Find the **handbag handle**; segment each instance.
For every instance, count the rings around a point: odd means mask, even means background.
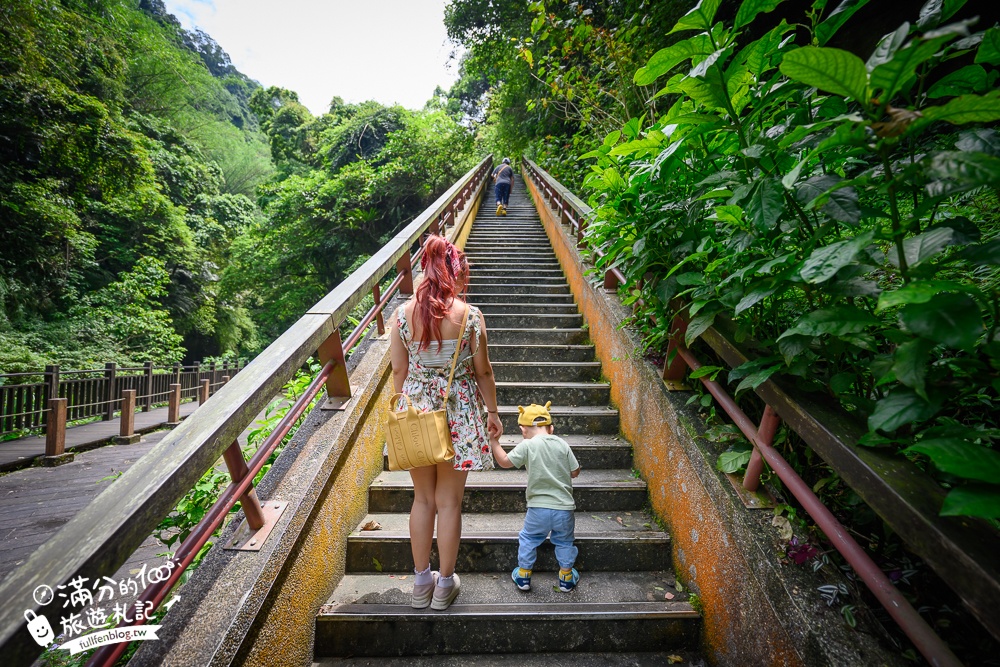
[[[450,388],[452,383],[462,342],[465,336],[465,331],[468,318],[471,307],[467,305],[460,328],[458,340],[457,338],[455,353],[453,357],[451,370],[445,394],[444,401],[445,409],[447,405],[450,392]]]

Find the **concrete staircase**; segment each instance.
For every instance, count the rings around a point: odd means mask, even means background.
[[[481,209],[466,247],[472,269],[468,299],[483,310],[487,325],[507,450],[520,440],[516,406],[551,401],[556,433],[568,440],[583,468],[574,485],[580,584],[570,595],[555,591],[557,564],[550,544],[541,547],[530,593],[515,589],[509,573],[516,564],[517,536],[524,518],[526,472],[518,469],[469,474],[465,499],[463,533],[457,568],[462,580],[462,593],[447,612],[409,608],[413,577],[407,525],[412,489],[408,472],[383,472],[370,487],[368,520],[380,523],[381,531],[355,531],[348,540],[346,575],[316,619],[315,656],[318,665],[637,665],[702,664],[694,655],[700,622],[685,593],[677,591],[671,564],[670,539],[647,512],[646,484],[631,473],[631,446],[619,437],[619,420],[583,322],[524,185],[518,177],[506,217],[496,217],[490,197]]]

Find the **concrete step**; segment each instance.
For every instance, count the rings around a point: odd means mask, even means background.
[[[555,284],[538,285],[530,282],[497,284],[499,283],[482,283],[469,281],[468,288],[469,294],[490,294],[523,295],[527,294],[540,295],[570,295],[569,285],[564,282]]]
[[[572,293],[556,294],[514,294],[474,292],[470,290],[466,295],[467,300],[475,305],[494,303],[506,303],[515,302],[529,304],[574,304],[574,299]]]
[[[497,315],[512,314],[576,314],[578,311],[576,305],[571,303],[535,304],[519,303],[516,302],[512,303],[485,303],[479,308],[487,318]]]
[[[642,480],[634,478],[629,470],[583,470],[574,481],[574,498],[578,511],[635,511],[643,509],[646,503],[646,485]],[[524,470],[511,469],[469,473],[463,503],[463,512],[522,512],[526,510],[525,490],[527,474]],[[413,500],[412,483],[409,473],[405,471],[383,471],[369,487],[369,513],[409,512]]]
[[[527,405],[534,403],[542,405],[549,401],[558,406],[607,406],[610,400],[610,384],[598,382],[553,382],[543,381],[521,382],[501,382],[497,381],[497,400],[500,405]]]
[[[498,264],[490,266],[484,266],[477,264],[470,269],[471,281],[480,282],[494,277],[503,278],[525,278],[532,281],[542,279],[558,280],[562,283],[566,281],[564,274],[560,268],[548,269],[541,269],[534,266],[525,267],[504,267]]]
[[[527,272],[516,274],[502,274],[480,270],[471,272],[470,281],[479,284],[507,285],[512,284],[516,285],[528,283],[538,286],[566,285],[566,278],[561,272],[554,274],[539,274]]]
[[[481,271],[493,273],[512,271],[562,271],[556,259],[546,261],[536,261],[532,262],[525,268],[518,264],[512,264],[508,261],[490,260],[478,260],[471,264],[471,272]]]
[[[706,663],[697,652],[687,649],[676,648],[666,652],[589,652],[468,654],[392,657],[387,656],[342,658],[328,657],[312,663],[311,667],[507,667],[706,667]]]
[[[487,320],[488,328],[488,337],[492,348],[492,343],[503,344],[530,344],[563,345],[581,344],[587,341],[588,337],[587,331],[580,328],[562,328],[540,329],[518,328],[503,328],[493,327]]]
[[[583,316],[578,313],[507,313],[487,315],[487,319],[489,331],[496,329],[523,329],[581,328],[583,324]]]
[[[633,572],[670,568],[670,540],[668,535],[657,528],[651,517],[644,512],[575,512],[575,543],[579,550],[576,566],[579,571],[596,572],[618,571]],[[369,514],[348,538],[346,561],[346,573],[405,572],[413,565],[407,512]],[[523,526],[524,513],[499,513],[477,514],[463,514],[462,537],[457,561],[459,572],[509,572],[517,562],[518,535]],[[546,542],[539,550],[535,570],[542,572],[555,572],[559,566],[550,543]],[[372,520],[381,526],[380,530],[360,530]],[[432,551],[431,562],[438,562],[436,548]]]
[[[546,582],[542,573],[534,576],[532,592],[518,591],[504,574],[461,573],[462,593],[446,612],[413,609],[408,605],[412,587],[412,574],[347,575],[343,579],[328,604],[322,606],[316,620],[315,656],[432,655],[484,652],[509,653],[551,651],[646,651],[695,646],[700,623],[698,613],[669,588],[673,576],[668,573],[581,573],[581,581],[571,595],[552,591],[556,575],[550,574]],[[673,601],[663,599],[668,591],[676,597]]]
[[[493,369],[497,382],[530,382],[534,381],[555,382],[581,382],[594,381],[600,379],[601,365],[598,361],[586,362],[564,363],[547,361],[529,362],[515,362],[497,361],[491,359]]]
[[[590,406],[572,407],[553,405],[550,410],[557,433],[562,434],[605,435],[618,435],[620,428],[620,421],[618,411],[612,408],[603,406]],[[518,411],[516,405],[506,405],[502,404],[498,406],[500,419],[506,433],[518,433],[517,420]]]
[[[545,361],[569,363],[573,362],[594,360],[594,346],[585,344],[571,345],[559,345],[531,344],[524,345],[495,343],[491,337],[489,347],[489,353],[491,361],[512,362],[541,362]]]
[[[604,469],[630,469],[633,463],[631,444],[617,436],[601,435],[577,435],[559,434],[570,445],[581,467],[589,470]],[[509,451],[518,443],[522,441],[522,436],[516,430],[501,436],[500,442],[505,451]],[[383,462],[383,470],[388,471],[388,460],[384,455]]]

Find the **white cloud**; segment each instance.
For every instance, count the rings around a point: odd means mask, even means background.
[[[310,0],[164,0],[167,7],[188,30],[196,26],[210,35],[228,52],[237,69],[266,86],[277,85],[297,92],[301,101],[316,115],[326,112],[331,98],[339,96],[349,103],[373,99],[384,104],[397,103],[412,109],[421,108],[439,84],[446,89],[458,78],[457,65],[446,66],[451,49],[442,20],[446,0],[336,0],[325,2]]]

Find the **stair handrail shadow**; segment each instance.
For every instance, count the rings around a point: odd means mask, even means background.
[[[377,318],[382,329],[381,312],[397,293],[412,294],[412,268],[421,258],[425,234],[443,233],[455,240],[468,231],[475,203],[484,193],[494,157],[489,154],[354,272],[318,302],[219,391],[85,507],[0,584],[0,595],[6,603],[0,613],[0,649],[6,665],[29,665],[42,651],[26,629],[25,610],[41,610],[32,593],[38,585],[60,586],[79,576],[90,578],[115,572],[246,428],[312,354],[319,353],[324,370],[248,463],[249,473],[238,482],[233,482],[176,552],[170,579],[148,587],[139,598],[160,604],[182,572],[223,521],[238,498],[252,489],[252,481],[285,433],[325,385],[329,396],[350,396],[344,357]],[[339,329],[351,311],[371,292],[376,302],[352,333],[342,344]],[[121,653],[128,643],[120,643],[93,657],[90,664],[101,664]],[[398,275],[384,294],[379,294],[379,285],[393,267]]]

